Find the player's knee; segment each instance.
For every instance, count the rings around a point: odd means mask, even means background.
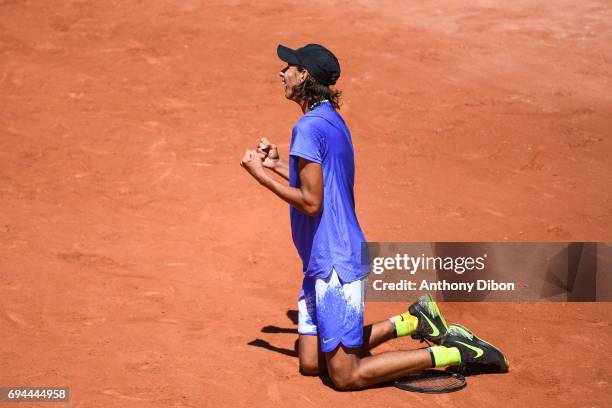
[[[356,373],[349,373],[345,374],[336,373],[329,376],[337,389],[343,391],[357,390],[365,388],[365,383],[361,377]]]
[[[305,375],[317,375],[321,374],[321,373],[318,366],[306,365],[300,365],[300,374]]]

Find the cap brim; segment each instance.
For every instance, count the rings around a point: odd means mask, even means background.
[[[277,54],[280,59],[291,65],[301,65],[301,64],[296,55],[296,51],[282,45],[278,45],[277,50]]]

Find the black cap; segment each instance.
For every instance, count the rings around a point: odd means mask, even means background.
[[[320,83],[327,86],[335,84],[340,75],[340,65],[333,53],[321,45],[315,44],[309,44],[301,48],[294,50],[278,44],[277,53],[280,59],[291,65],[296,65],[304,68]]]

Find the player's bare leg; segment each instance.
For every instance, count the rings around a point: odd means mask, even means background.
[[[336,387],[341,390],[349,390],[362,389],[377,384],[397,379],[412,372],[423,370],[432,367],[432,358],[429,349],[401,351],[392,351],[366,357],[359,357],[359,349],[348,349],[341,345],[333,351],[325,354],[329,375]]]

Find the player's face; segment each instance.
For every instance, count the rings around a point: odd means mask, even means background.
[[[292,65],[288,65],[278,73],[281,78],[284,87],[285,97],[292,100],[296,97],[296,93],[294,91],[295,87],[303,82],[305,78],[305,71],[300,71],[297,66]]]

